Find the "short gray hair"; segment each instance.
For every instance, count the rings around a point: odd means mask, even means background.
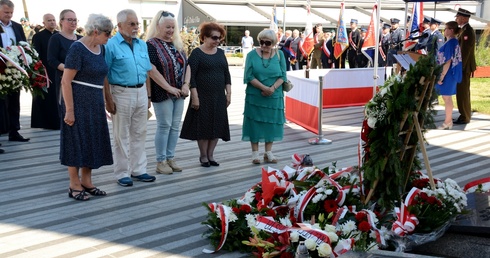
[[[114,26],[111,20],[107,17],[101,14],[90,14],[88,18],[87,22],[85,25],[85,30],[87,35],[92,35],[92,33],[96,30],[104,32],[110,32],[113,30]]]
[[[275,31],[270,29],[264,29],[259,33],[257,37],[258,41],[267,39],[268,40],[272,41],[272,45],[274,46],[276,45],[278,40]]]
[[[127,18],[128,15],[132,15],[137,16],[135,11],[131,9],[125,9],[121,11],[117,14],[117,23],[121,23],[126,22]]]
[[[0,2],[0,6],[5,5],[10,8],[14,8],[14,3],[12,1],[8,0],[1,0]]]

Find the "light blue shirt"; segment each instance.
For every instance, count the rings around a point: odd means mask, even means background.
[[[14,41],[14,45],[16,43],[16,39],[14,30],[13,29],[12,23],[10,20],[9,23],[7,25],[3,24],[4,23],[0,21],[0,25],[2,26],[4,31],[1,35],[3,43],[3,47],[2,45],[1,47],[5,48],[12,45],[12,43],[11,39]]]
[[[105,59],[109,69],[107,77],[110,84],[115,84],[129,86],[140,84],[144,84],[146,82],[147,74],[152,68],[149,57],[146,43],[139,39],[133,37],[133,44],[132,48],[124,39],[119,31],[116,35],[109,40],[105,47]]]

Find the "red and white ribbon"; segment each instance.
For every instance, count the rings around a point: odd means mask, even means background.
[[[402,203],[400,208],[396,207],[395,210],[398,219],[393,223],[392,230],[394,233],[400,236],[404,236],[413,232],[418,224],[419,222],[416,216],[408,212],[408,206],[411,205],[414,199],[422,190],[413,187],[405,199],[404,203]]]
[[[216,250],[203,249],[204,254],[205,253],[214,253],[218,251],[222,248],[226,241],[228,230],[229,225],[228,220],[230,212],[232,212],[230,208],[226,206],[221,204],[211,203],[209,206],[212,212],[217,212],[221,221],[221,237],[220,242],[216,248],[214,249]]]
[[[463,190],[465,193],[469,193],[473,192],[477,189],[479,185],[485,186],[486,185],[490,185],[490,177],[486,177],[488,178],[484,178],[473,181],[468,183],[464,186]]]

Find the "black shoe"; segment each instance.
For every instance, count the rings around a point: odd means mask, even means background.
[[[9,137],[9,141],[26,142],[30,140],[30,138],[25,138],[17,132],[17,133],[14,134],[10,134]]]
[[[0,154],[2,154],[6,152],[2,149],[0,149]]]
[[[466,122],[459,119],[455,119],[454,121],[453,119],[453,124],[459,124],[459,125],[463,124],[467,124],[470,122]]]
[[[199,160],[201,164],[202,167],[210,167],[211,165],[209,161],[203,162],[201,161],[201,157]]]
[[[209,160],[209,164],[212,166],[219,166],[220,164],[213,160]]]

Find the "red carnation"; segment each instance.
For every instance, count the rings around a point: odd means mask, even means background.
[[[235,214],[239,214],[240,210],[240,209],[236,207],[232,207],[232,210]]]
[[[338,209],[339,208],[335,200],[325,200],[324,203],[324,208],[327,213],[336,212]]]
[[[359,221],[363,221],[367,219],[367,217],[366,213],[362,212],[358,212],[355,217],[356,221],[361,222]]]
[[[363,221],[359,224],[358,229],[361,230],[359,231],[366,232],[370,231],[371,227],[371,226],[367,221]]]
[[[252,209],[249,205],[242,205],[240,208],[240,210],[244,212],[245,213],[249,213],[253,210]]]
[[[427,202],[430,204],[436,204],[437,202],[437,198],[433,196],[432,196],[428,198]]]

